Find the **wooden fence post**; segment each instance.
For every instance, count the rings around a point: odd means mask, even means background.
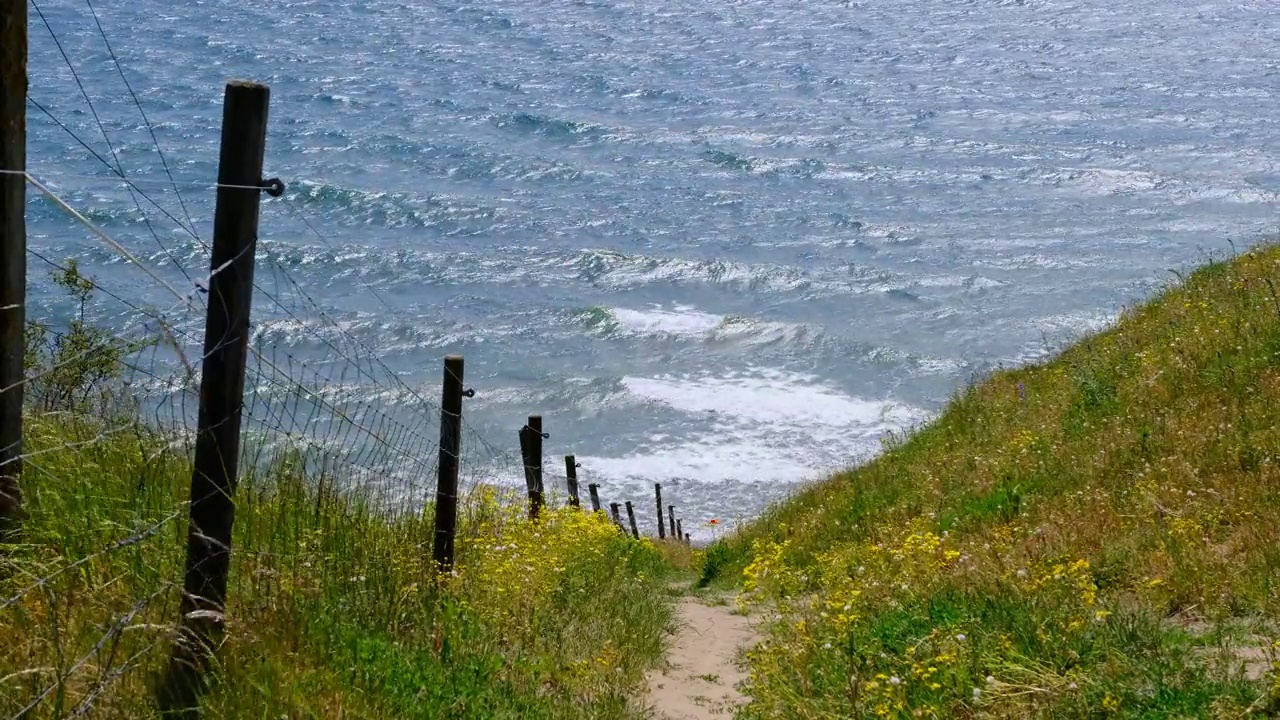
[[[662,487],[660,483],[654,483],[657,511],[657,526],[659,539],[664,539],[666,535],[663,518],[663,508],[661,491]]]
[[[593,511],[601,511],[602,509],[598,491],[599,485],[596,483],[591,483],[588,485],[589,495],[592,503]]]
[[[164,683],[160,689],[160,710],[191,716],[198,711],[199,696],[206,689],[212,656],[225,630],[224,616],[234,517],[250,315],[269,99],[268,86],[233,80],[225,89],[212,250],[197,431],[190,494],[188,536],[179,634]]]
[[[580,507],[579,493],[576,470],[578,466],[574,455],[566,455],[565,459],[567,486],[569,497],[569,504],[573,507]]]
[[[25,172],[26,157],[27,69],[27,0],[0,0],[0,171],[0,204],[0,543],[15,536],[21,522],[22,508],[20,481],[22,462],[25,339],[26,241],[25,207],[26,179],[21,173]]]
[[[526,424],[520,432],[522,455],[529,501],[529,519],[537,519],[543,504],[542,451],[542,440],[547,436],[542,430],[542,416],[529,416]]]
[[[674,512],[674,505],[668,505],[669,530],[671,535],[674,540],[678,541],[680,536],[676,535],[676,522]]]
[[[437,486],[435,502],[435,529],[433,547],[433,560],[440,571],[448,573],[453,567],[455,545],[462,403],[464,392],[464,357],[451,355],[444,359],[440,429],[440,441]]]
[[[686,545],[691,545],[691,539],[690,534],[686,533],[684,536],[684,541]]]
[[[619,503],[615,502],[611,502],[610,505],[612,518],[616,525],[625,532],[625,529],[621,521],[619,509]]]
[[[685,536],[682,529],[682,518],[676,520],[676,539],[683,539]]]
[[[638,530],[634,509],[631,501],[626,501],[625,505],[629,521],[631,532],[634,538],[638,540],[640,536]]]

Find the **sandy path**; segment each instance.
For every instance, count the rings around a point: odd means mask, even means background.
[[[746,702],[746,698],[735,689],[735,685],[746,677],[735,661],[739,649],[749,647],[758,641],[758,636],[751,628],[747,617],[734,613],[732,601],[723,605],[693,597],[684,597],[677,606],[677,629],[668,652],[665,665],[648,673],[649,689],[645,699],[647,706],[653,709],[655,717],[665,720],[695,720],[732,717],[735,707]]]

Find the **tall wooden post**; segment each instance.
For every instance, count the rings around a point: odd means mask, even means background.
[[[26,252],[25,199],[26,117],[27,65],[27,0],[0,0],[0,172],[0,241],[0,542],[7,540],[19,529],[22,513],[21,478],[23,446],[22,412],[24,399]]]
[[[611,502],[610,505],[612,518],[619,529],[625,531],[625,529],[622,523],[619,510],[620,506],[618,502]]]
[[[543,504],[542,451],[542,442],[545,437],[542,427],[542,416],[529,416],[526,424],[520,431],[521,446],[529,503],[529,519],[537,519]]]
[[[661,492],[662,488],[661,483],[654,483],[657,511],[657,526],[659,539],[664,539],[666,535],[664,526],[662,496]]]
[[[668,505],[669,531],[673,539],[678,541],[679,537],[676,533],[676,522],[674,512],[674,505]]]
[[[602,508],[598,490],[599,486],[597,483],[591,483],[588,485],[589,495],[591,500],[593,511],[601,511]]]
[[[211,266],[215,274],[210,278],[198,418],[190,496],[188,536],[179,634],[160,699],[162,711],[193,715],[208,678],[212,656],[224,632],[224,615],[235,508],[234,500],[240,450],[240,434],[256,244],[270,88],[253,82],[231,81],[225,89]]]
[[[574,455],[565,455],[565,461],[567,486],[569,497],[569,504],[573,507],[580,507],[579,493],[576,470],[578,466]]]
[[[627,513],[631,532],[634,538],[638,540],[639,538],[639,534],[633,505],[631,501],[626,501],[625,506]]]
[[[679,540],[680,539],[684,539],[685,535],[682,529],[682,518],[676,520],[676,533],[675,537]]]
[[[433,546],[433,559],[439,569],[444,572],[451,571],[453,564],[456,527],[458,480],[464,369],[464,360],[462,356],[450,355],[445,358],[443,376],[437,487],[435,505],[435,530]]]

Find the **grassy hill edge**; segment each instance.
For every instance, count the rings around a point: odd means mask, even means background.
[[[961,391],[934,422],[889,443],[876,460],[811,486],[706,549],[702,583],[740,585],[745,603],[759,604],[770,618],[767,640],[749,654],[751,703],[744,717],[935,717],[1231,716],[1275,710],[1280,559],[1280,248],[1267,244],[1230,260],[1210,263],[1148,302],[1127,310],[1112,328],[1074,344],[1042,364],[1000,372]]]

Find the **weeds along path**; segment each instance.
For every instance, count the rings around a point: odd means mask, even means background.
[[[695,720],[732,717],[737,707],[747,701],[736,689],[736,685],[746,677],[737,660],[739,652],[757,643],[760,638],[751,626],[749,618],[736,611],[732,599],[721,596],[696,597],[687,595],[677,603],[676,628],[663,664],[647,673],[648,687],[646,706],[652,709],[655,720]]]

